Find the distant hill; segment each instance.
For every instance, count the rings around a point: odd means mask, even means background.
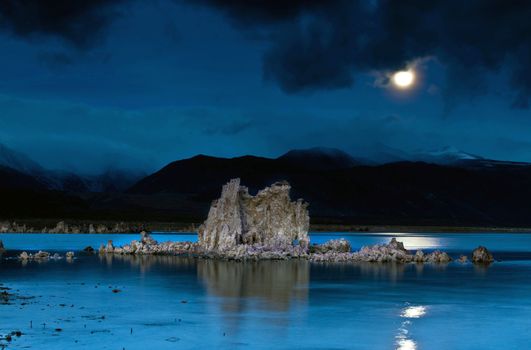
[[[123,192],[128,174],[110,173],[97,180],[103,185],[97,191],[90,187],[99,182],[82,177],[62,178],[63,189],[55,188],[38,177],[5,167],[0,168],[0,194],[4,200],[0,208],[0,218],[13,217],[101,218],[119,220],[201,221],[206,217],[211,201],[219,196],[222,185],[232,178],[239,177],[252,194],[278,180],[288,180],[292,186],[292,198],[305,198],[310,204],[310,214],[314,223],[380,224],[467,226],[531,226],[531,164],[497,161],[451,150],[430,153],[422,162],[404,161],[380,165],[370,165],[341,151],[329,149],[293,150],[275,159],[252,156],[221,158],[202,155],[170,163],[158,171],[141,179]],[[105,186],[105,177],[110,180]]]
[[[232,178],[239,177],[249,179],[248,185],[252,191],[260,189],[276,181],[288,178],[293,174],[312,172],[325,172],[333,170],[347,169],[362,163],[344,152],[336,149],[328,148],[313,148],[305,150],[293,150],[275,159],[251,156],[247,156],[231,158],[221,158],[199,155],[192,158],[172,162],[157,172],[146,177],[130,188],[128,192],[140,194],[167,193],[197,193],[208,188],[218,192],[221,185]]]
[[[46,187],[38,181],[32,176],[24,173],[12,168],[0,165],[0,189],[7,190],[46,190]]]
[[[302,167],[311,170],[331,170],[344,169],[359,165],[365,165],[372,164],[372,162],[368,160],[356,159],[348,153],[337,149],[329,148],[315,147],[317,148],[292,150],[277,158],[277,160],[285,162],[290,165]]]

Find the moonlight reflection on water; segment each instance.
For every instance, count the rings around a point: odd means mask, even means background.
[[[412,323],[410,319],[417,319],[423,317],[426,313],[427,308],[424,306],[407,306],[401,311],[400,317],[407,319],[402,322],[401,326],[398,331],[398,335],[396,336],[397,342],[397,350],[413,350],[417,349],[417,344],[414,340],[409,337],[410,332],[408,328]]]

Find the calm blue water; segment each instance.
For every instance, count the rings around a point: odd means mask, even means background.
[[[13,293],[30,299],[12,299],[10,304],[0,304],[0,335],[19,329],[25,334],[10,343],[8,349],[177,349],[247,349],[528,349],[531,342],[531,234],[490,234],[352,234],[347,236],[356,249],[362,245],[386,242],[393,236],[399,236],[408,249],[444,249],[455,253],[468,252],[480,243],[489,247],[501,261],[486,267],[454,263],[446,265],[315,264],[302,261],[243,263],[202,260],[180,257],[105,257],[80,255],[71,263],[65,261],[31,262],[25,265],[13,258],[0,261],[0,282]],[[109,238],[121,245],[138,235],[10,235],[1,234],[0,238],[8,249],[64,251],[81,249],[87,245],[98,246]],[[328,240],[344,234],[312,234],[312,241]],[[154,238],[189,240],[193,235],[162,235]]]

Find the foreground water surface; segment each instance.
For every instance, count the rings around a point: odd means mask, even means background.
[[[386,243],[395,235],[409,249],[443,249],[455,257],[462,253],[468,253],[479,244],[487,246],[499,261],[487,267],[453,263],[447,265],[343,264],[314,264],[304,261],[230,262],[159,256],[145,257],[84,255],[78,251],[88,245],[97,247],[111,238],[118,246],[138,237],[133,235],[0,234],[0,238],[8,250],[0,262],[0,284],[11,296],[0,298],[0,336],[20,329],[22,336],[14,336],[11,342],[0,340],[9,349],[172,349],[237,348],[281,349],[527,349],[531,343],[531,234],[328,234],[312,234],[313,243],[343,236],[350,240],[355,250],[366,244]],[[63,253],[73,249],[77,253],[75,261],[22,262],[12,258],[21,250],[39,250]],[[153,235],[158,240],[195,240],[195,235],[162,235]]]

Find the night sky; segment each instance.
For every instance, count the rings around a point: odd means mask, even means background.
[[[319,146],[336,147],[361,157],[371,157],[390,148],[411,153],[450,146],[494,159],[531,161],[531,1],[501,0],[454,1],[450,0],[359,1],[173,0],[1,0],[0,13],[0,143],[27,154],[45,166],[93,173],[108,167],[131,167],[154,170],[166,163],[200,153],[218,156],[258,155],[275,157],[291,149]],[[415,72],[415,83],[407,89],[399,89],[389,80],[393,73],[405,69]]]

